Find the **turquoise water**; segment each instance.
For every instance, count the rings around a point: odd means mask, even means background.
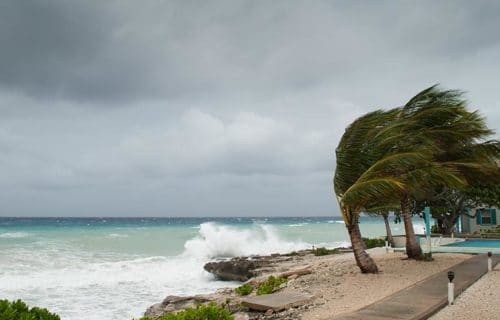
[[[217,281],[203,270],[203,265],[214,258],[280,252],[286,252],[318,246],[336,247],[349,245],[348,236],[342,218],[322,217],[304,217],[300,218],[46,218],[42,219],[0,218],[0,298],[14,299],[21,298],[31,304],[43,306],[60,314],[63,320],[81,320],[85,319],[108,320],[123,320],[141,316],[148,306],[161,301],[165,296],[211,292],[218,288],[238,284]],[[362,218],[360,226],[363,236],[372,237],[385,235],[385,230],[382,219]],[[393,233],[403,233],[402,225],[392,225]]]
[[[471,239],[473,240],[468,240],[454,243],[446,245],[446,246],[455,247],[469,247],[490,248],[500,248],[500,240],[475,239]]]

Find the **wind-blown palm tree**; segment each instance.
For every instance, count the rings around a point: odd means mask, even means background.
[[[344,221],[350,237],[355,258],[358,266],[363,273],[377,273],[378,269],[373,259],[366,253],[359,227],[359,216],[362,209],[371,201],[385,196],[402,187],[400,182],[392,177],[374,176],[370,179],[360,179],[383,155],[386,151],[377,147],[377,133],[393,121],[397,110],[384,111],[378,110],[367,114],[357,119],[347,128],[336,149],[337,165],[334,177],[334,189]]]
[[[414,234],[410,210],[410,202],[416,193],[426,189],[433,190],[436,186],[447,187],[463,187],[467,185],[471,177],[486,170],[491,170],[492,166],[498,168],[498,151],[495,158],[495,144],[484,139],[493,133],[486,125],[485,120],[476,112],[469,112],[462,92],[455,90],[440,90],[436,85],[424,90],[411,99],[406,105],[402,107],[397,119],[379,134],[387,137],[382,144],[387,144],[399,152],[418,152],[429,153],[428,164],[409,170],[405,180],[405,191],[400,194],[401,211],[405,225],[406,239],[406,248],[408,257],[418,259],[422,258],[422,252]],[[398,174],[398,169],[392,174]]]
[[[466,173],[470,170],[480,170],[484,167],[488,146],[479,147],[477,141],[492,133],[484,124],[484,119],[466,110],[466,102],[461,97],[461,91],[441,91],[434,86],[419,93],[404,106],[387,111],[378,110],[367,114],[354,121],[346,130],[336,150],[337,164],[334,179],[334,189],[351,241],[356,261],[362,272],[377,273],[378,269],[375,263],[366,252],[362,241],[358,223],[361,210],[385,203],[392,204],[396,201],[400,202],[401,212],[405,223],[407,255],[411,258],[419,259],[422,253],[413,230],[410,211],[410,201],[416,193],[442,185],[461,187],[467,184]],[[449,146],[458,146],[464,144],[472,148],[480,148],[479,156],[468,159],[458,155],[450,157]]]

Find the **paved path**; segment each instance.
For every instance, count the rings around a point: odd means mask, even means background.
[[[487,257],[484,253],[471,258],[444,271],[438,273],[394,294],[354,312],[338,316],[330,319],[341,320],[381,320],[386,319],[409,320],[419,320],[428,318],[442,308],[447,305],[447,272],[451,270],[455,272],[455,296],[457,296],[487,272]],[[493,255],[493,266],[500,262],[500,255]]]
[[[242,301],[242,305],[254,310],[265,311],[269,310],[278,311],[305,304],[311,300],[313,296],[304,294],[297,292],[279,292],[275,293],[257,296],[245,299]]]

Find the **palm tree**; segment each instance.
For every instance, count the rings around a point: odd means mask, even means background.
[[[470,176],[491,168],[495,163],[494,143],[483,140],[493,132],[487,128],[484,119],[476,112],[469,112],[462,92],[454,90],[439,90],[436,85],[424,90],[411,99],[401,110],[395,121],[378,134],[387,136],[383,144],[388,144],[397,152],[416,152],[428,155],[426,161],[416,168],[399,168],[392,174],[400,174],[405,171],[405,190],[400,195],[401,212],[405,226],[406,238],[406,248],[408,257],[418,259],[422,257],[422,252],[414,233],[410,210],[410,204],[416,193],[420,193],[424,190],[432,190],[437,187],[454,187],[461,188],[467,185]],[[498,162],[498,151],[495,156]]]
[[[363,273],[377,273],[378,269],[373,259],[366,253],[359,227],[359,216],[362,209],[370,202],[385,196],[397,189],[401,189],[401,183],[396,179],[390,177],[374,176],[369,179],[362,179],[363,175],[383,156],[385,150],[377,147],[377,133],[390,123],[396,114],[396,110],[385,111],[377,110],[361,117],[354,121],[346,130],[336,150],[337,164],[334,177],[334,189],[344,221],[350,237],[355,258],[358,266]]]
[[[432,160],[432,152],[427,148],[421,148],[417,150],[407,150],[400,148],[394,143],[388,143],[401,129],[400,119],[401,107],[387,111],[378,110],[367,114],[354,121],[346,130],[336,150],[337,164],[334,179],[334,189],[351,241],[356,261],[362,272],[367,273],[375,273],[379,271],[373,259],[366,253],[359,229],[359,214],[364,209],[368,209],[383,205],[391,205],[406,195],[412,183],[416,188],[417,183],[426,180],[419,176],[424,172],[431,173],[426,175],[435,180],[447,176]],[[408,234],[414,238],[413,230],[408,230]]]
[[[479,170],[491,170],[491,164],[498,164],[498,153],[492,157],[492,144],[487,142],[480,143],[478,141],[491,134],[484,121],[476,112],[466,111],[466,102],[459,91],[443,91],[434,86],[421,92],[411,99],[405,106],[387,111],[378,110],[367,114],[354,121],[346,130],[336,150],[337,164],[334,179],[334,189],[351,241],[356,261],[362,272],[376,273],[379,269],[366,252],[362,241],[358,223],[361,210],[383,205],[391,205],[398,201],[405,225],[406,237],[406,246],[408,257],[418,259],[422,257],[422,251],[416,240],[411,218],[410,205],[416,195],[440,186],[461,187],[467,185],[467,176]],[[473,151],[464,153],[464,149]]]

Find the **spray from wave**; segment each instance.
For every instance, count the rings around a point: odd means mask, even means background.
[[[251,227],[247,229],[223,225],[219,225],[209,222],[200,225],[199,234],[197,237],[186,242],[184,255],[204,259],[257,255],[262,255],[274,253],[282,253],[309,248],[310,244],[300,241],[288,241],[281,238],[274,227],[270,225],[260,224],[255,224]]]

